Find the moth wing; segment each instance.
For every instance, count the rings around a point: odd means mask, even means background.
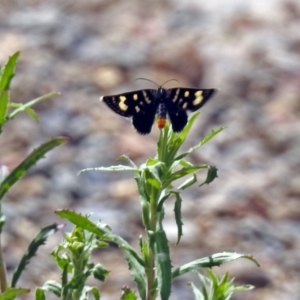
[[[170,101],[171,101],[176,105],[185,110],[195,111],[201,108],[213,95],[216,91],[216,89],[204,89],[184,88],[173,88],[169,90],[170,94]]]

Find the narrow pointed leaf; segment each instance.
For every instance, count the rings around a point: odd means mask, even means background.
[[[9,90],[12,78],[14,77],[14,73],[17,61],[19,56],[19,52],[17,52],[10,57],[9,56],[8,62],[1,68],[0,73],[0,90]]]
[[[180,242],[180,239],[183,234],[182,230],[183,222],[182,223],[181,207],[182,199],[179,193],[174,193],[176,198],[175,203],[174,211],[175,213],[175,218],[177,226],[178,233],[177,244]]]
[[[158,204],[157,211],[162,211],[164,202],[173,194],[177,192],[169,191],[171,192],[165,193],[167,194],[162,194]]]
[[[44,285],[39,289],[45,290],[43,291],[51,292],[58,297],[61,297],[62,295],[62,288],[61,284],[60,284],[53,280],[49,280],[44,283]]]
[[[86,286],[84,288],[84,293],[90,296],[91,295],[93,295],[93,299],[95,300],[100,300],[100,293],[98,289],[99,288],[94,287]],[[87,299],[92,300],[92,298],[88,297]]]
[[[168,187],[170,183],[181,178],[189,174],[194,173],[200,170],[200,169],[204,169],[207,168],[207,165],[198,165],[200,166],[186,167],[185,167],[173,173],[169,176],[164,184],[165,187]]]
[[[13,275],[11,286],[15,287],[17,282],[19,279],[26,266],[30,261],[31,258],[36,255],[38,248],[44,244],[48,237],[58,231],[59,227],[57,224],[53,224],[53,225],[43,228],[35,238],[30,244],[26,252],[19,263],[19,264],[16,270]]]
[[[169,250],[168,241],[165,232],[162,230],[158,230],[160,231],[155,232],[155,236],[156,250],[155,256],[157,268],[157,274],[158,286],[161,296],[161,300],[168,300],[170,296],[171,292],[172,276],[172,268]]]
[[[214,166],[209,166],[208,164],[207,169],[208,169],[207,176],[206,180],[201,184],[198,186],[200,187],[205,184],[207,184],[211,183],[214,179],[218,177],[217,173],[218,169]]]
[[[0,90],[0,132],[1,132],[3,124],[6,122],[6,118],[7,110],[9,102],[9,93],[8,91]]]
[[[62,210],[55,213],[68,220],[77,226],[92,233],[103,239],[107,241],[113,242],[119,246],[122,250],[129,266],[130,271],[134,279],[137,284],[140,295],[142,300],[146,298],[146,278],[143,259],[139,257],[135,250],[123,239],[119,236],[112,233],[109,229],[106,224],[101,225],[97,224],[97,225],[90,221],[88,218],[69,210]],[[66,289],[65,293],[69,292]]]
[[[180,141],[180,147],[185,140],[187,135],[190,131],[195,121],[200,114],[199,110],[198,112],[194,113],[189,119],[187,124],[184,128],[179,134],[178,137],[178,141]]]
[[[179,149],[181,147],[185,140],[187,135],[191,128],[195,120],[198,116],[200,112],[196,112],[188,121],[187,125],[184,128],[180,133],[174,133],[171,129],[168,134],[168,139],[163,146],[166,149],[163,149],[164,155],[164,160],[163,160],[166,164],[168,166],[172,164],[176,160],[175,157],[176,156]]]
[[[57,96],[61,94],[57,92],[53,92],[48,94],[47,94],[30,101],[19,106],[9,114],[7,118],[9,119],[13,119],[18,113],[25,111],[29,108],[30,108],[34,105],[40,102]]]
[[[161,185],[160,179],[155,176],[157,175],[156,173],[152,173],[149,169],[150,168],[146,168],[143,173],[143,174],[145,185],[146,190],[148,195],[151,195],[152,191],[154,190],[158,191],[160,189]]]
[[[46,300],[45,291],[44,293],[43,289],[39,288],[36,288],[35,293],[35,300]]]
[[[204,296],[203,295],[197,287],[192,283],[191,284],[191,285],[193,292],[195,300],[205,300]]]
[[[8,288],[5,292],[1,293],[0,298],[0,300],[9,300],[13,299],[19,295],[27,293],[31,292],[29,291],[31,290],[24,288]]]
[[[195,183],[197,182],[197,178],[195,174],[192,175],[194,176],[189,178],[178,187],[179,190],[183,190],[191,186]]]
[[[89,171],[136,171],[138,170],[134,167],[132,167],[124,165],[115,165],[117,166],[103,167],[87,168],[80,171],[77,173],[80,174]]]
[[[219,129],[215,130],[213,130],[201,140],[201,142],[195,146],[190,148],[190,149],[180,155],[176,157],[176,161],[177,160],[181,159],[185,157],[189,154],[193,152],[205,144],[219,133],[225,129],[224,127],[220,127]]]
[[[215,130],[212,130],[209,134],[205,136],[201,142],[201,146],[205,145],[207,142],[214,138],[214,137],[225,129],[225,127],[221,127]]]
[[[1,184],[0,187],[0,201],[7,192],[13,185],[15,183],[23,176],[25,175],[32,166],[36,164],[37,161],[44,157],[44,156],[47,152],[67,141],[66,140],[65,138],[55,138],[43,144],[34,150],[8,175]]]
[[[137,167],[133,161],[127,156],[123,154],[124,155],[121,155],[118,159],[118,160],[123,161],[129,162],[133,168],[137,169]]]
[[[133,278],[137,285],[139,294],[142,300],[146,300],[146,292],[147,280],[146,276],[145,269],[138,261],[135,256],[133,256],[131,252],[126,250],[127,249],[123,249],[124,254],[129,267],[130,272]]]
[[[28,107],[25,109],[25,110],[28,115],[35,121],[38,121],[39,119],[38,115],[37,114],[32,108]]]
[[[258,262],[251,256],[237,253],[223,252],[224,253],[219,253],[193,261],[182,266],[173,271],[173,278],[180,276],[191,271],[194,271],[199,269],[200,268],[211,268],[215,266],[219,266],[223,264],[224,263],[232,261],[240,258],[244,258],[249,260],[253,262],[258,266],[259,266]]]

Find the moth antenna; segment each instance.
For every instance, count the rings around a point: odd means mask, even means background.
[[[167,83],[171,81],[175,81],[178,82],[178,80],[176,79],[170,79],[166,81],[160,86],[162,87]]]
[[[136,81],[139,80],[143,80],[151,82],[155,84],[155,86],[156,84],[158,88],[160,86],[155,82],[149,79],[145,78],[137,78]]]

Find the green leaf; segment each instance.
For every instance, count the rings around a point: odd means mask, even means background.
[[[40,288],[36,288],[35,293],[35,300],[46,300],[45,294],[43,290]]]
[[[2,233],[2,229],[5,223],[6,218],[0,211],[0,235]]]
[[[135,250],[123,239],[119,236],[112,233],[109,229],[107,225],[102,223],[97,225],[90,221],[88,218],[69,210],[61,210],[56,212],[56,214],[63,218],[68,220],[72,223],[81,228],[94,234],[103,240],[116,243],[122,250],[124,254],[130,269],[132,275],[137,284],[140,296],[143,300],[146,299],[146,277],[144,267],[144,263],[143,259],[139,257]],[[65,292],[67,293],[67,289]]]
[[[153,176],[154,177],[155,177],[158,182],[161,182],[161,178],[166,171],[165,164],[161,162],[156,162],[153,160],[147,160],[147,164],[146,162],[147,167],[144,169],[148,169]],[[141,168],[142,170],[142,167]]]
[[[191,186],[195,183],[197,182],[197,178],[195,174],[192,175],[194,176],[189,178],[178,187],[178,190],[183,190]]]
[[[102,225],[97,225],[90,221],[87,216],[83,216],[73,211],[69,210],[57,210],[55,213],[61,217],[68,220],[69,221],[78,227],[88,231],[94,233],[102,239],[103,239],[107,238],[109,241],[109,236],[108,225],[103,223],[100,224]]]
[[[110,272],[100,264],[99,263],[95,265],[94,265],[91,271],[92,271],[92,273],[95,279],[97,279],[101,281],[104,281],[106,277],[107,277]]]
[[[174,161],[177,162],[178,161],[179,164],[184,167],[195,167],[193,166],[195,165],[190,162],[184,159],[182,159],[178,160]]]
[[[157,274],[158,286],[161,296],[161,300],[168,300],[170,296],[171,292],[172,276],[172,268],[169,250],[168,242],[166,234],[163,230],[155,231],[155,237],[156,251],[155,255],[157,270]]]
[[[87,295],[85,296],[92,294],[95,300],[100,300],[100,294],[99,290],[95,287],[93,287],[85,286],[83,291],[85,291],[83,292]],[[89,297],[85,298],[83,299],[92,299]]]
[[[158,204],[157,211],[162,211],[164,202],[174,193],[177,193],[173,191],[171,191],[166,193],[164,189],[164,192],[161,193]]]
[[[26,113],[35,121],[38,121],[39,119],[38,115],[37,114],[32,108],[28,107],[26,108],[25,109]]]
[[[29,262],[32,257],[36,255],[38,248],[43,245],[49,236],[58,231],[58,230],[60,226],[53,224],[53,225],[43,228],[30,244],[26,252],[22,258],[16,270],[13,275],[11,286],[15,287],[17,282],[20,277],[26,266]]]
[[[152,238],[154,242],[154,248],[150,243],[150,247],[154,250],[156,271],[157,279],[156,277],[157,284],[153,285],[152,289],[156,288],[160,291],[161,300],[165,300],[169,299],[171,293],[172,275],[172,267],[171,263],[169,246],[166,234],[163,228],[162,222],[164,217],[164,210],[162,209],[158,214],[157,226],[157,230],[152,234]]]
[[[121,300],[137,300],[137,298],[134,292],[130,290],[130,288],[125,286],[125,287],[122,288]]]
[[[214,179],[218,177],[217,174],[218,169],[214,166],[210,166],[208,165],[207,167],[208,171],[206,180],[201,184],[198,186],[200,187],[205,184],[207,184],[211,183]]]
[[[178,148],[182,145],[186,138],[188,133],[189,133],[195,121],[200,114],[200,112],[198,111],[192,115],[188,121],[187,125],[184,128],[179,134],[177,138]]]
[[[9,102],[9,92],[7,91],[1,91],[0,89],[0,132],[2,131],[2,127],[5,122],[6,122],[6,118],[7,110]]]
[[[51,280],[49,280],[44,283],[44,284],[40,289],[44,291],[47,291],[52,293],[58,297],[61,297],[62,293],[62,288],[61,284],[57,283],[58,282]]]
[[[56,262],[59,268],[63,270],[65,267],[65,266],[69,264],[69,259],[65,256],[61,256],[60,253],[61,251],[65,251],[65,247],[61,246],[63,245],[58,245],[51,253],[51,255]]]
[[[161,130],[160,129],[160,134],[159,139],[157,143],[157,156],[158,160],[166,163],[168,160],[168,140],[171,135],[172,137],[172,130],[171,130],[169,125],[167,121],[165,128]]]
[[[215,266],[219,266],[223,264],[224,263],[232,261],[240,258],[244,258],[249,260],[253,262],[258,266],[259,266],[258,262],[251,256],[243,254],[227,252],[222,252],[224,253],[217,253],[210,256],[199,259],[186,264],[174,270],[173,274],[173,278],[175,278],[184,274],[188,273],[188,272],[197,270],[200,268],[211,268]]]
[[[59,145],[66,142],[66,138],[55,138],[41,145],[37,148],[32,151],[11,173],[7,176],[1,184],[0,187],[0,201],[3,197],[8,191],[20,178],[26,174],[29,169],[48,152]]]
[[[130,272],[133,278],[136,283],[138,288],[139,294],[142,300],[146,300],[146,294],[147,280],[144,265],[143,267],[140,263],[132,253],[131,251],[127,251],[127,250],[123,248],[123,251],[127,262],[129,267]]]
[[[227,272],[223,277],[219,278],[213,271],[212,269],[206,269],[207,274],[208,272],[208,277],[202,275],[202,274],[198,273],[199,280],[202,287],[202,294],[199,289],[195,287],[193,283],[191,283],[192,288],[196,299],[203,300],[230,300],[234,292],[239,291],[243,291],[248,290],[254,288],[251,286],[248,287],[244,286],[234,286],[234,279],[230,279]]]
[[[210,279],[208,277],[201,275],[203,274],[198,273],[199,280],[202,287],[202,293],[204,297],[204,299],[209,299],[209,292],[208,292],[206,287],[210,288]]]
[[[138,168],[132,160],[127,156],[123,154],[124,155],[121,155],[118,159],[118,160],[123,161],[129,162],[133,168],[137,169]]]
[[[148,243],[141,237],[143,236],[140,236],[139,239],[139,243],[142,256],[144,259],[148,257],[149,257],[149,253],[150,251]]]
[[[8,121],[9,120],[12,119],[18,114],[21,112],[26,111],[32,107],[34,105],[40,102],[54,97],[59,95],[61,94],[57,92],[53,92],[48,94],[47,94],[30,101],[26,103],[20,105],[7,116]],[[16,105],[10,105],[13,107]],[[28,113],[31,114],[31,113],[32,112]]]
[[[19,56],[19,52],[16,52],[16,53],[9,57],[8,61],[2,69],[1,67],[0,74],[0,90],[9,90],[12,78],[14,77],[14,73],[17,61]]]
[[[166,182],[164,182],[164,186],[167,187],[172,182],[181,178],[189,174],[194,173],[200,170],[200,169],[204,169],[207,168],[207,165],[203,165],[205,164],[196,166],[188,167],[184,167],[177,171],[173,173],[169,176],[166,178]]]
[[[209,134],[205,136],[201,142],[201,146],[205,145],[207,142],[214,138],[214,137],[225,129],[225,127],[221,127],[215,130],[212,130]]]
[[[145,182],[147,185],[148,186],[157,190],[159,190],[161,186],[161,182],[157,172],[155,172],[155,168],[146,168],[143,173]]]
[[[195,300],[206,300],[203,295],[197,287],[192,283],[191,282],[192,289],[194,294]]]
[[[68,275],[69,271],[71,274],[73,267],[73,265],[69,262],[63,267],[62,277],[61,284],[62,282],[62,287],[67,286],[69,283]],[[62,289],[61,288],[60,293],[62,293]],[[69,258],[67,259],[69,260]]]
[[[196,146],[192,147],[188,150],[175,158],[177,160],[179,160],[185,157],[189,154],[193,152],[205,144],[219,133],[225,129],[224,127],[220,127],[219,129],[215,130],[213,130],[200,141]]]
[[[87,168],[82,170],[78,172],[78,175],[84,172],[91,171],[137,171],[139,170],[134,167],[133,167],[122,165],[115,165],[117,166],[103,167]]]
[[[27,293],[31,292],[29,291],[31,290],[24,288],[9,288],[4,291],[4,292],[0,294],[0,300],[11,300],[18,296],[19,295]]]
[[[177,244],[179,244],[182,234],[183,236],[182,228],[183,224],[182,222],[181,207],[182,199],[180,193],[174,193],[176,198],[175,203],[174,211],[175,213],[175,218],[177,226],[178,232]]]

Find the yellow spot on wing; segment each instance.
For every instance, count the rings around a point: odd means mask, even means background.
[[[200,104],[203,100],[203,95],[202,97],[203,91],[197,91],[195,94],[195,99],[193,101],[193,105],[195,105],[195,106]]]
[[[119,100],[120,100],[119,104],[118,104],[121,110],[125,111],[129,108],[128,107],[124,102],[126,101],[126,97],[124,96],[119,96]]]
[[[134,94],[133,96],[133,100],[136,100],[134,101],[138,100],[138,94]]]
[[[185,91],[184,96],[185,97],[189,97],[190,93],[189,91]]]

